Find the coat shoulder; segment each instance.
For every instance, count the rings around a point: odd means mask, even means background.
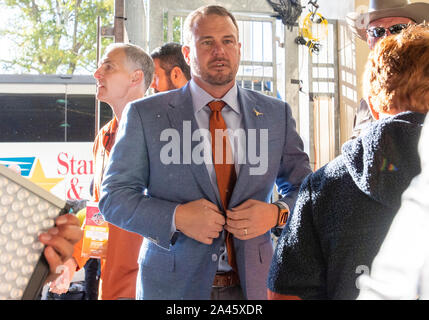
[[[134,101],[130,104],[137,109],[139,113],[150,114],[161,113],[168,110],[170,106],[181,105],[187,101],[190,96],[188,97],[189,92],[184,88],[154,94]]]
[[[283,101],[275,97],[253,90],[242,88],[240,88],[240,94],[255,102],[262,102],[270,105],[279,107],[282,106],[284,107],[286,103]]]

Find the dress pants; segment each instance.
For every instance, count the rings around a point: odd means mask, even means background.
[[[241,286],[238,283],[238,285],[226,287],[212,287],[211,296],[211,300],[245,300],[245,298],[243,294]]]

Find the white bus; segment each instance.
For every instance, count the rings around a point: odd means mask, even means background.
[[[74,200],[89,199],[89,186],[93,175],[92,145],[95,135],[95,81],[92,76],[25,75],[0,75],[0,164],[20,170],[22,176],[27,178],[51,192],[60,198]],[[112,113],[109,106],[102,102],[100,110],[100,127],[111,119]]]

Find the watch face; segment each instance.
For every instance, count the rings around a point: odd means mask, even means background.
[[[273,203],[279,208],[277,224],[277,227],[281,227],[285,225],[287,221],[289,210],[283,206],[280,202],[275,202],[277,203]]]

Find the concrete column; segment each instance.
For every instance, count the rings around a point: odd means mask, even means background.
[[[127,19],[125,22],[125,27],[129,42],[139,46],[146,50],[148,49],[147,28],[147,17],[145,8],[144,4],[144,0],[127,0],[125,3],[125,15]]]
[[[285,30],[284,38],[285,54],[285,98],[286,102],[290,105],[292,109],[292,113],[296,121],[297,130],[299,134],[300,128],[299,101],[299,90],[300,86],[299,81],[299,61],[298,46],[295,42],[295,40],[298,35],[298,27],[294,27],[292,31],[289,30]]]
[[[115,42],[123,42],[125,41],[124,32],[124,23],[125,19],[124,4],[124,0],[115,0],[115,6],[114,15],[115,13],[114,22],[114,36]]]

